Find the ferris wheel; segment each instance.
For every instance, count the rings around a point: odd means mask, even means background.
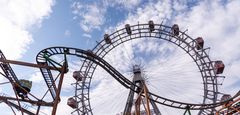
[[[209,48],[204,48],[204,41],[202,37],[192,38],[180,30],[176,23],[172,27],[161,24],[155,24],[152,20],[145,24],[138,24],[134,25],[126,24],[124,28],[117,30],[110,34],[105,34],[103,40],[99,42],[92,50],[85,50],[68,47],[52,47],[44,49],[38,53],[36,58],[37,64],[15,61],[6,59],[2,52],[0,52],[1,56],[0,65],[2,69],[1,74],[8,80],[0,85],[10,84],[13,89],[12,94],[1,94],[0,98],[2,102],[9,106],[14,113],[19,109],[21,113],[34,114],[46,114],[40,109],[52,108],[51,114],[55,115],[61,98],[61,92],[62,86],[68,77],[64,77],[67,73],[71,72],[73,77],[74,83],[71,84],[74,88],[71,95],[66,104],[71,107],[71,114],[85,115],[100,114],[122,114],[126,115],[135,114],[139,115],[142,114],[153,115],[168,114],[180,112],[179,114],[193,113],[201,115],[213,114],[217,112],[216,108],[236,98],[239,94],[236,96],[220,99],[227,95],[222,93],[218,89],[225,77],[221,75],[224,69],[224,65],[222,61],[218,60],[214,61],[210,60],[208,53]],[[39,68],[45,82],[46,87],[43,91],[41,96],[34,95],[36,92],[31,91],[32,85],[31,81],[24,79],[19,79],[13,71],[10,64],[15,64],[32,67]],[[24,106],[31,103],[30,107]],[[77,66],[72,69],[71,66]]]
[[[188,78],[200,80],[201,90],[192,90],[192,92],[201,92],[202,102],[198,102],[195,104],[188,104],[186,100],[177,100],[164,98],[160,98],[153,94],[151,97],[154,102],[151,101],[152,107],[156,114],[160,114],[159,110],[154,110],[158,107],[154,103],[160,104],[175,108],[186,109],[193,109],[199,110],[197,114],[211,114],[215,112],[214,108],[204,106],[204,104],[213,104],[218,102],[221,94],[218,90],[218,86],[222,84],[222,81],[225,77],[220,74],[223,72],[224,66],[223,62],[219,60],[215,61],[210,60],[208,53],[209,47],[205,48],[204,45],[204,41],[202,37],[198,37],[195,39],[192,38],[184,32],[180,31],[180,30],[177,24],[175,24],[171,27],[161,24],[156,24],[152,21],[150,21],[146,24],[138,24],[130,26],[129,24],[126,24],[124,28],[117,30],[110,34],[105,34],[103,40],[97,44],[95,48],[91,52],[98,56],[102,58],[108,57],[111,52],[117,52],[117,50],[122,49],[122,53],[127,52],[125,57],[130,57],[130,67],[135,65],[140,66],[142,62],[134,63],[138,60],[149,60],[148,58],[156,55],[150,53],[145,59],[135,57],[142,57],[142,53],[133,53],[125,46],[130,44],[131,50],[136,51],[137,49],[141,49],[141,44],[148,43],[149,39],[153,41],[146,45],[164,45],[166,46],[172,44],[177,48],[183,51],[179,55],[185,58],[189,58],[190,56],[191,61],[190,62],[195,64],[183,63],[178,61],[186,61],[181,57],[166,59],[168,60],[158,60],[161,61],[167,61],[163,63],[154,63],[157,64],[164,64],[159,67],[163,68],[153,68],[157,65],[150,65],[146,68],[155,71],[155,73],[151,71],[146,71],[151,74],[148,79],[143,78],[139,81],[148,82],[159,80],[165,80],[157,83],[171,86],[175,84],[166,84],[164,83],[166,79],[157,79],[156,80],[156,75],[163,74],[162,78],[163,77],[171,77],[171,72],[175,72],[180,79],[172,78],[177,80],[188,81]],[[77,98],[78,106],[77,110],[79,110],[81,114],[93,114],[90,102],[91,100],[89,94],[91,85],[91,81],[94,75],[95,70],[97,65],[88,60],[85,60],[79,72],[85,79],[81,81],[76,81],[76,90],[77,90],[75,95]],[[195,68],[195,72],[185,76],[188,70],[186,72],[184,69],[185,64],[187,66],[189,65],[193,68]],[[129,103],[133,103],[133,92],[129,92],[127,103]],[[153,92],[157,92],[162,88],[157,88],[154,84],[152,89],[150,84],[150,86]],[[132,107],[126,107],[123,113],[126,114],[126,111],[130,112]],[[168,53],[172,53],[179,50],[174,49],[173,51],[165,51],[165,56]],[[180,93],[176,96],[183,98],[187,98],[192,95],[189,95],[186,97],[180,96]],[[178,70],[171,70],[173,65]],[[143,39],[140,45],[138,39]],[[161,42],[158,44],[152,44],[150,43]],[[109,59],[111,64],[115,63]],[[192,84],[196,84],[193,79]],[[138,73],[144,73],[144,70]],[[115,56],[122,57],[117,54]],[[167,68],[163,67],[167,64]],[[165,69],[165,71],[161,71],[161,69]],[[154,75],[155,79],[151,79]],[[187,86],[189,84],[181,84]],[[162,42],[165,41],[167,45]],[[160,96],[164,95],[163,92]],[[158,49],[152,49],[158,51]],[[124,64],[123,62],[118,64]],[[175,66],[179,64],[181,66]],[[133,74],[135,73],[133,68]],[[158,53],[163,53],[161,52],[155,52]],[[123,105],[129,106],[128,104]],[[169,61],[174,61],[173,63]]]

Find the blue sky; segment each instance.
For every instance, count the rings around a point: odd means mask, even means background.
[[[182,0],[178,1],[172,0],[60,0],[53,0],[0,0],[0,48],[8,59],[20,60],[35,63],[35,57],[39,51],[45,48],[55,46],[61,46],[74,47],[82,49],[91,49],[96,45],[96,41],[102,41],[104,33],[110,33],[122,28],[128,23],[132,25],[139,23],[147,23],[150,19],[157,23],[163,23],[170,26],[177,23],[182,31],[189,29],[187,34],[194,38],[201,36],[205,39],[205,47],[211,47],[209,54],[212,60],[223,60],[226,66],[224,73],[226,77],[223,86],[219,87],[220,92],[233,94],[239,90],[240,76],[239,77],[240,57],[240,53],[238,50],[240,47],[240,18],[239,14],[240,10],[240,0]],[[151,76],[155,75],[151,70],[162,68],[154,73],[164,73],[172,77],[168,79],[163,76],[161,80],[170,80],[164,83],[160,82],[152,84],[152,88],[159,84],[166,84],[154,90],[162,90],[161,93],[166,93],[165,97],[176,98],[175,95],[182,93],[176,86],[172,86],[173,90],[179,93],[177,94],[171,92],[167,93],[166,86],[174,84],[181,88],[188,86],[195,87],[185,92],[189,100],[183,100],[194,102],[193,98],[200,98],[201,93],[193,93],[193,90],[201,88],[201,81],[197,82],[200,84],[195,85],[196,78],[192,78],[193,75],[199,76],[195,67],[189,58],[181,51],[171,44],[161,41],[158,43],[154,40],[148,41],[145,39],[127,43],[118,48],[114,49],[105,59],[111,63],[120,71],[127,76],[131,76],[131,64],[137,63],[141,63],[146,71],[147,76],[151,83]],[[125,101],[127,90],[123,88],[112,78],[99,67],[95,74],[100,76],[93,79],[92,99],[94,111],[100,114],[104,114],[108,110],[101,110],[100,105],[110,105],[107,99],[111,97],[110,93],[117,96],[122,95],[120,101]],[[20,78],[30,79],[36,84],[45,84],[38,70],[26,69],[17,66],[14,68]],[[62,96],[64,102],[60,104],[60,108],[65,108],[66,99],[72,95],[67,94],[72,91],[71,83],[75,81],[72,79],[65,79]],[[171,78],[176,78],[172,73],[177,74],[180,66],[185,64],[186,80],[175,81],[171,81]],[[70,57],[71,72],[79,67],[73,63],[77,63],[77,59]],[[172,114],[176,111],[161,106],[164,114]],[[111,114],[114,114],[122,110],[121,106],[114,108]],[[67,114],[72,110],[69,108],[58,111]],[[106,99],[104,103],[96,97],[100,95]],[[105,87],[114,87],[123,90],[118,92],[110,88]],[[1,87],[2,93],[7,93],[6,87]],[[172,67],[176,67],[171,71],[167,70]],[[117,100],[115,105],[122,104]],[[176,62],[179,66],[172,66]],[[50,112],[46,108],[44,112]],[[36,91],[39,87],[34,86]],[[71,73],[67,74],[71,78]],[[182,60],[178,62],[175,60]]]

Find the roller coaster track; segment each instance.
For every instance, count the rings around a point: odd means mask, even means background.
[[[106,71],[123,86],[135,92],[138,92],[130,86],[138,87],[133,82],[129,80],[125,77],[107,62],[103,59],[110,51],[118,46],[123,43],[132,40],[140,38],[148,38],[146,39],[155,38],[165,40],[174,44],[184,50],[193,60],[196,64],[199,70],[202,77],[204,89],[203,100],[201,104],[188,103],[172,100],[155,94],[150,92],[147,92],[151,98],[150,100],[157,103],[171,107],[180,109],[199,110],[199,115],[206,115],[214,113],[215,108],[235,98],[240,95],[240,91],[234,96],[232,98],[222,102],[218,101],[218,94],[222,94],[218,90],[218,85],[222,84],[218,82],[218,78],[225,78],[224,76],[220,76],[215,74],[213,65],[214,61],[211,61],[209,57],[207,52],[209,48],[196,49],[198,45],[195,39],[192,38],[183,32],[179,31],[179,35],[174,35],[171,27],[160,24],[138,24],[136,25],[129,25],[106,36],[108,38],[108,42],[104,39],[97,44],[92,50],[84,50],[75,48],[65,47],[52,47],[44,49],[38,53],[36,59],[37,63],[36,67],[40,68],[42,74],[48,88],[55,103],[42,103],[38,101],[33,102],[38,104],[40,108],[40,105],[45,106],[55,106],[58,102],[59,94],[61,87],[57,88],[51,70],[57,70],[62,73],[66,73],[64,63],[63,65],[51,59],[52,56],[63,55],[75,56],[84,59],[80,71],[84,77],[82,81],[76,81],[75,98],[78,102],[77,109],[73,112],[77,112],[79,114],[92,114],[89,97],[89,93],[91,81],[94,72],[97,66],[101,67]],[[19,84],[17,78],[2,52],[0,52],[1,60],[6,60],[0,63],[0,65],[3,70],[4,74],[1,75],[5,76],[14,86],[13,82]],[[0,96],[0,100],[5,103],[18,109],[22,109],[21,111],[24,111],[20,104],[18,105],[11,104],[10,99],[4,101],[5,97]],[[25,101],[27,100],[16,99],[19,101]],[[51,66],[56,69],[47,68]]]
[[[3,72],[3,73],[0,72],[2,76],[3,76],[9,80],[8,84],[9,83],[11,83],[13,89],[16,96],[17,97],[13,97],[8,95],[4,93],[0,93],[0,103],[3,102],[7,104],[12,110],[15,114],[16,114],[13,109],[13,107],[22,112],[26,113],[30,115],[34,115],[34,113],[33,112],[28,110],[28,108],[31,106],[25,103],[29,103],[37,105],[48,106],[53,106],[53,103],[51,102],[45,102],[38,99],[37,101],[32,100],[28,99],[22,99],[18,98],[16,90],[16,86],[23,88],[20,85],[20,83],[16,75],[10,65],[11,64],[23,65],[33,67],[41,68],[45,68],[54,70],[55,69],[59,69],[57,68],[44,66],[40,66],[35,64],[23,62],[18,61],[8,60],[6,58],[0,49],[0,66]],[[19,103],[22,102],[26,102],[22,104]],[[25,90],[24,88],[23,90]]]
[[[75,56],[86,59],[98,65],[104,69],[106,71],[115,79],[125,87],[134,91],[134,92],[138,92],[136,90],[131,88],[131,85],[135,85],[132,82],[125,77],[107,62],[103,59],[92,52],[74,48],[66,47],[49,47],[51,48],[47,48],[39,52],[36,58],[38,64],[39,63],[46,63],[47,61],[45,57],[44,56],[47,51],[48,53],[49,58],[50,57],[54,55],[59,55],[63,54]],[[153,98],[151,100],[157,103],[168,106],[176,108],[183,109],[189,108],[192,110],[202,110],[212,108],[214,108],[223,104],[233,99],[239,95],[240,95],[240,90],[237,94],[230,99],[222,102],[213,103],[209,104],[199,104],[187,103],[176,101],[166,98],[160,96],[150,92],[147,94]],[[50,77],[50,75],[47,75],[43,77]],[[42,74],[45,75],[46,73]],[[51,75],[50,71],[48,74],[50,73]],[[46,82],[47,84],[49,83],[47,82]],[[48,84],[51,85],[53,84]],[[134,86],[137,87],[139,86]]]
[[[19,85],[19,81],[16,75],[13,70],[9,64],[10,63],[6,63],[2,62],[1,64],[0,62],[0,66],[5,74],[4,77],[5,77],[12,83],[18,83]],[[6,58],[0,49],[0,59],[5,60],[6,60]]]

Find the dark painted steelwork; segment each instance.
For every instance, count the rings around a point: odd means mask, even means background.
[[[130,35],[132,34],[131,28],[129,24],[126,24],[125,26],[127,34]]]
[[[144,91],[148,90],[146,85],[145,82],[145,81],[141,73],[141,70],[139,66],[138,65],[134,65],[133,68],[134,77],[133,75],[133,81],[132,81],[134,85],[131,85],[131,89],[135,89],[137,90],[138,94],[138,95],[142,95],[143,92],[141,91],[144,90]],[[123,112],[123,115],[131,115],[132,111],[132,107],[134,102],[134,93],[135,95],[134,91],[130,90],[126,104],[125,108]],[[155,102],[151,100],[148,102],[147,100],[147,105],[151,104],[153,108],[153,112],[157,115],[161,115],[161,114]],[[144,97],[146,98],[146,100],[152,99],[152,97],[147,95],[148,98]],[[150,112],[150,111],[149,107],[146,111],[149,111],[147,112],[146,113]],[[135,105],[136,107],[137,101],[136,99]],[[134,86],[139,86],[140,88],[136,87]],[[138,112],[139,114],[140,112],[140,108]],[[143,95],[146,96],[146,95],[147,94]],[[140,107],[140,105],[137,106]],[[135,111],[137,111],[136,108]],[[139,88],[137,89],[135,88]],[[138,104],[140,104],[139,102]]]
[[[69,48],[68,46],[69,52],[68,56],[69,55],[74,55],[78,57],[81,57],[86,59],[92,63],[96,64],[103,68],[106,71],[120,83],[125,87],[130,89],[137,93],[137,90],[135,89],[131,89],[131,85],[135,85],[133,83],[126,78],[114,68],[102,58],[93,53],[90,55],[88,51],[83,50],[74,48]],[[221,102],[206,104],[197,104],[187,103],[176,101],[162,97],[158,95],[148,92],[149,96],[153,96],[151,100],[157,103],[172,107],[182,109],[186,109],[187,106],[189,106],[191,110],[202,110],[217,107],[215,106],[219,106],[225,102]],[[62,50],[60,49],[68,48],[66,47],[51,47],[43,50],[57,49]],[[37,56],[37,59],[42,59],[41,53],[40,51],[40,55]],[[63,54],[60,52],[58,53],[54,53],[51,55]],[[237,96],[233,96],[234,99]],[[82,112],[83,111],[78,110],[78,111]],[[139,87],[137,86],[136,86],[134,87]],[[240,93],[237,94],[240,95]],[[226,102],[230,100],[225,101]]]
[[[2,63],[0,63],[0,67],[1,67],[6,76],[5,77],[12,83],[18,83],[19,85],[19,81],[16,75],[13,70],[9,64],[9,62],[7,62],[7,60],[5,56],[4,55],[0,49],[0,59]]]
[[[149,37],[147,38],[162,39],[168,41],[178,46],[190,55],[195,62],[198,68],[201,73],[203,81],[204,95],[203,103],[217,103],[217,97],[221,94],[218,90],[218,85],[222,85],[217,80],[221,78],[224,79],[224,76],[219,76],[214,73],[213,68],[213,63],[210,59],[207,52],[208,52],[209,48],[203,48],[198,50],[194,47],[198,46],[195,40],[189,36],[184,32],[180,31],[178,26],[174,26],[170,27],[165,25],[159,24],[155,24],[152,26],[148,24],[137,24],[137,25],[131,25],[131,29],[132,35],[127,34],[125,28],[117,30],[111,34],[108,34],[108,38],[111,40],[111,44],[107,43],[103,40],[98,43],[92,51],[97,55],[102,58],[103,58],[113,49],[119,45],[125,42],[136,39],[144,38]],[[80,70],[86,77],[85,81],[80,82],[76,82],[76,93],[76,97],[81,100],[81,106],[79,103],[79,107],[85,112],[79,112],[85,114],[92,114],[91,109],[89,98],[89,87],[91,83],[91,79],[97,65],[87,60],[85,60]],[[150,29],[154,27],[154,31],[150,31],[153,29]],[[207,110],[212,112],[215,110]],[[206,114],[210,114],[208,111]]]
[[[105,70],[120,83],[125,87],[130,89],[135,92],[137,92],[136,88],[134,89],[130,86],[134,85],[136,87],[132,82],[127,79],[120,73],[108,63],[103,59],[110,51],[118,46],[123,43],[136,39],[144,38],[146,37],[156,39],[162,39],[172,43],[178,46],[186,52],[193,59],[197,66],[202,76],[203,81],[204,93],[204,98],[202,104],[198,104],[186,103],[176,101],[168,99],[152,93],[147,91],[148,95],[152,97],[151,101],[164,105],[176,108],[183,109],[190,107],[190,110],[201,110],[199,114],[210,114],[214,112],[214,108],[228,101],[222,102],[217,102],[217,95],[219,94],[217,86],[220,85],[217,79],[222,77],[217,75],[214,72],[213,62],[210,59],[207,53],[208,48],[203,48],[199,50],[196,49],[196,41],[186,34],[178,29],[177,33],[173,32],[172,27],[167,26],[160,24],[139,24],[130,26],[131,30],[131,34],[130,35],[126,32],[126,28],[121,29],[105,37],[109,40],[104,39],[95,46],[92,51],[87,51],[79,49],[66,47],[53,47],[47,48],[38,53],[36,58],[37,64],[42,67],[51,65],[55,68],[62,68],[61,63],[60,65],[54,62],[54,60],[49,60],[50,57],[54,55],[73,55],[85,59],[80,69],[80,72],[84,77],[82,81],[76,81],[75,86],[75,95],[74,97],[78,103],[77,108],[73,113],[76,112],[79,114],[87,115],[92,113],[89,97],[89,91],[92,77],[97,65],[101,66]],[[50,90],[53,100],[60,93],[60,89],[56,90],[56,87],[51,74],[50,68],[40,68],[47,85]],[[60,72],[67,73],[67,68],[63,71],[57,70]],[[235,98],[234,95],[231,99]],[[3,69],[7,69],[4,66]],[[152,29],[154,26],[154,30]]]
[[[238,97],[233,100],[231,100],[222,105],[220,109],[216,112],[216,115],[239,115],[240,113],[240,97]],[[230,96],[232,95],[226,94],[224,94],[221,99],[223,100],[221,101],[227,100],[232,97]]]
[[[16,104],[9,101],[5,101],[6,104],[10,106],[14,107],[22,111],[23,112],[28,114],[29,115],[35,115],[35,114],[28,110],[21,107]]]
[[[36,57],[37,61],[38,62],[43,62],[47,61],[45,57],[44,56],[44,52],[47,51],[56,51],[54,52],[50,52],[48,56],[50,57],[54,55],[71,55],[86,59],[89,62],[100,66],[105,70],[120,83],[125,87],[128,88],[137,93],[138,91],[136,90],[140,87],[134,85],[133,83],[126,78],[108,63],[102,58],[95,54],[95,53],[79,49],[74,48],[62,47],[53,47],[42,50]],[[197,104],[185,103],[172,100],[154,94],[150,92],[147,92],[149,96],[151,96],[150,100],[156,103],[162,104],[168,106],[181,109],[186,109],[186,107],[190,107],[191,110],[207,110],[210,108],[214,108],[223,104],[224,103],[228,102],[228,101],[233,99],[237,96],[234,96],[228,100],[227,100],[223,102],[207,104]],[[87,109],[87,111],[81,111],[84,109],[79,109],[79,104],[81,103],[77,102],[80,103],[77,105],[78,109],[75,110],[78,112],[88,112],[92,110]],[[43,103],[40,103],[41,101],[38,102],[39,109],[41,105],[42,104],[48,104],[44,102]],[[66,73],[66,69],[62,69],[62,73]],[[132,89],[131,86],[133,85],[138,88]],[[68,52],[66,53],[65,51],[67,48]],[[58,94],[59,96],[60,91],[59,89]],[[17,97],[16,100],[20,101]],[[5,99],[0,99],[2,100],[7,99],[3,97]],[[240,95],[239,91],[238,94],[239,95]],[[38,109],[37,114],[39,111]],[[85,88],[88,89],[90,88]]]

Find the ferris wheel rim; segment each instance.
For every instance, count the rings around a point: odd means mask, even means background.
[[[98,56],[103,57],[109,52],[113,49],[112,47],[112,49],[108,51],[103,51],[106,52],[106,54],[101,56],[101,53],[98,54],[99,50],[100,51],[99,47],[102,48],[103,48],[105,44],[106,45],[105,41],[104,40],[104,39],[96,45],[93,49],[92,51],[98,55]],[[213,101],[214,104],[216,101],[218,89],[217,86],[217,82],[216,78],[212,84],[213,84],[213,91],[211,92],[214,92]],[[120,29],[108,35],[110,36],[108,37],[113,36],[117,33],[118,35],[119,36],[123,34],[126,34],[127,33],[125,29],[127,28],[123,28],[121,29]],[[131,28],[138,27],[139,30],[139,26],[148,26],[148,24],[136,24],[138,25],[133,25],[129,27]],[[155,27],[159,26],[160,27],[164,27],[170,29],[172,28],[170,27],[165,25],[159,24],[154,24]],[[182,35],[188,36],[186,37],[189,38],[193,41],[195,40],[189,36],[184,32],[181,32],[179,29],[179,33]],[[208,62],[213,62],[210,59],[206,52],[204,51],[207,49],[203,49],[202,52],[203,54],[207,55],[207,59],[210,61]],[[204,88],[204,92],[206,92],[205,90],[212,91],[207,89],[206,90],[207,84],[204,84]],[[203,103],[205,103],[206,98],[205,96],[208,94],[204,93],[204,97]],[[146,32],[147,33],[149,33],[150,35],[151,36],[146,36],[149,37],[154,37],[150,34],[153,33],[155,32],[148,32],[150,31]],[[126,37],[130,36],[132,38],[133,35],[134,37],[134,35],[135,34],[131,34],[131,35],[124,36]],[[212,76],[211,74],[212,80],[214,76],[215,76],[217,75],[213,73],[213,74]],[[201,75],[204,83],[204,81],[203,74],[201,72]],[[210,67],[214,68],[213,67],[212,63],[210,65],[210,66]],[[88,105],[90,105],[90,102],[88,99]],[[120,43],[115,46],[122,44],[121,43],[124,43],[122,42]],[[125,37],[120,37],[120,39],[122,39]],[[93,76],[93,72],[91,76],[90,74],[91,78]],[[90,79],[89,86],[90,86],[91,81]],[[180,34],[179,36],[176,37],[179,38],[180,38]],[[200,68],[199,65],[197,65],[199,69]],[[123,32],[121,33],[119,35],[119,32]],[[150,29],[148,28],[143,28],[146,29]],[[172,34],[168,34],[169,36]],[[175,37],[177,36],[173,36],[171,37]],[[111,39],[117,38],[115,37]],[[141,37],[142,36],[138,37],[141,38]],[[90,106],[88,107],[92,108]],[[171,42],[174,43],[176,42]],[[188,51],[187,53],[189,54]],[[195,62],[194,58],[193,59]],[[133,29],[132,31],[134,31]],[[133,39],[135,38],[133,37]],[[131,38],[130,40],[132,40]],[[115,42],[117,42],[116,40]],[[176,43],[175,45],[177,45]],[[211,73],[210,71],[209,73]],[[91,110],[90,108],[89,110]],[[141,36],[141,33],[140,34]],[[88,96],[89,98],[89,95]]]
[[[37,57],[38,60],[40,61],[44,61],[44,57],[43,55],[46,51],[50,53],[50,54],[49,56],[59,54],[65,54],[65,50],[66,50],[70,51],[67,53],[70,55],[76,55],[74,56],[85,58],[92,61],[96,63],[100,61],[111,66],[111,65],[106,62],[106,61],[94,54],[89,52],[90,51],[86,51],[79,49],[75,48],[63,47],[50,47],[52,48],[47,48],[41,51]],[[175,103],[181,106],[177,107],[175,104],[173,107],[178,108],[184,109],[188,106],[192,107],[191,108],[191,109],[196,110],[210,108],[212,108],[224,102],[213,104],[192,104],[179,102],[170,100],[160,96],[150,93],[148,94],[152,94],[151,95],[156,97],[155,100],[156,101],[160,100],[158,99],[163,99],[164,101],[163,103],[159,102],[157,103],[164,104],[165,100],[168,101]],[[119,75],[126,79],[122,74],[117,71]],[[133,82],[128,80],[128,84]],[[106,71],[109,71],[107,70],[109,69],[105,68]],[[97,61],[95,60],[94,59],[94,58],[98,60]],[[51,52],[53,53],[51,54],[50,52]],[[102,67],[104,67],[103,64]],[[169,105],[167,105],[167,106],[171,106]],[[57,52],[54,52],[55,51]],[[115,71],[116,73],[116,70]],[[171,105],[172,106],[172,103]]]
[[[44,49],[43,51],[47,50],[58,49],[62,49],[62,52],[65,48],[66,49],[74,50],[75,53],[69,53],[70,55],[74,55],[76,56],[85,58],[94,62],[96,63],[99,61],[94,61],[93,57],[89,57],[89,55],[88,51],[80,50],[81,49],[72,48],[72,49],[68,47],[52,47],[50,48]],[[196,106],[212,106],[216,104],[192,104],[180,102],[175,101],[175,102],[180,103],[187,105]],[[150,93],[148,94],[153,94],[151,95],[158,97],[156,98],[161,98],[166,100],[171,101],[170,99],[165,99],[167,98],[160,97],[157,95]],[[104,60],[99,57],[97,57],[97,59],[102,61]],[[53,55],[60,54],[64,54],[62,53],[56,53]],[[128,82],[132,82],[130,81],[128,80]],[[40,56],[39,56],[40,58],[42,57]],[[106,60],[105,62],[107,63]],[[219,102],[218,105],[220,104]],[[110,65],[109,63],[108,65]]]

